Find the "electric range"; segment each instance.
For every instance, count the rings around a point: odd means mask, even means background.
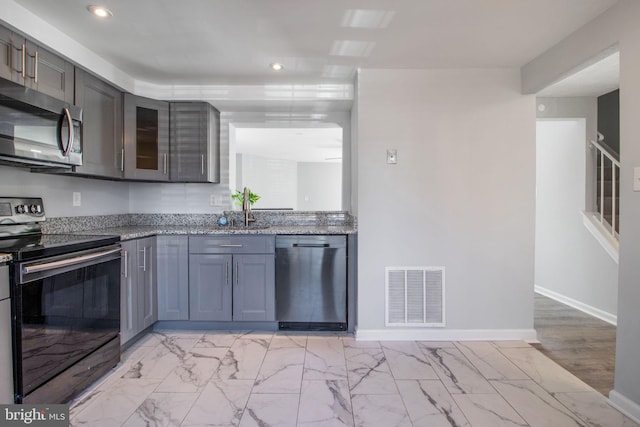
[[[65,403],[118,363],[120,356],[120,290],[121,250],[118,236],[108,236],[73,234],[42,234],[42,225],[46,218],[42,198],[14,198],[0,197],[0,252],[11,254],[13,259],[10,265],[10,285],[14,386],[14,399],[16,403]]]

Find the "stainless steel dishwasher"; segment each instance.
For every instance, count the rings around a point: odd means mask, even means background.
[[[347,330],[347,320],[346,235],[295,235],[291,236],[279,235],[276,239],[276,316],[279,323],[279,329],[317,330]]]

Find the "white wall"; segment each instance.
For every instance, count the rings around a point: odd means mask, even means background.
[[[129,183],[48,174],[32,173],[27,169],[0,165],[0,196],[9,197],[43,197],[46,215],[50,217],[121,214],[129,213]],[[73,192],[81,192],[81,206],[73,207]]]
[[[597,97],[538,97],[536,102],[538,106],[536,113],[538,119],[547,118],[583,118],[586,122],[586,140],[597,141]],[[586,158],[585,191],[585,198],[583,210],[590,212],[596,211],[596,178],[595,173],[596,159],[594,154]],[[540,106],[545,106],[541,112]]]
[[[130,182],[130,213],[162,213],[185,214],[197,214],[220,213],[231,206],[230,194],[228,188],[220,184],[208,184],[160,183]],[[214,200],[214,204],[210,204],[212,195]]]
[[[611,401],[640,421],[640,371],[637,364],[640,359],[640,286],[640,264],[637,259],[640,252],[640,193],[633,191],[633,169],[640,165],[640,105],[637,101],[640,88],[640,2],[636,0],[620,0],[616,5],[522,68],[523,90],[529,93],[542,89],[594,57],[602,56],[602,52],[609,46],[618,44],[620,55],[620,126],[621,138],[620,145],[621,163],[619,272],[615,388],[610,394]]]
[[[311,211],[334,210],[342,210],[342,163],[298,162],[297,167],[298,184],[297,199],[297,205],[299,210]]]
[[[359,226],[358,333],[384,330],[384,266],[446,266],[447,330],[479,330],[475,337],[488,338],[503,332],[513,338],[532,338],[533,330],[535,159],[535,97],[520,95],[519,70],[505,69],[483,70],[365,70],[358,72],[358,222]],[[398,165],[386,165],[387,148],[398,149]],[[410,335],[437,333],[412,331]]]
[[[358,197],[357,193],[358,183],[358,142],[359,138],[358,129],[358,84],[360,69],[356,74],[354,85],[355,97],[350,116],[350,143],[349,160],[343,156],[343,170],[348,170],[351,174],[345,174],[345,179],[343,179],[343,188],[348,188],[350,191],[343,191],[343,209],[349,210],[351,214],[357,217],[358,213],[357,209],[358,203]],[[347,176],[350,178],[349,181],[345,182]]]
[[[582,212],[585,205],[585,119],[567,119],[563,120],[538,120],[536,131],[536,184],[537,188],[535,242],[535,284],[545,292],[550,291],[560,297],[568,298],[586,305],[586,309],[604,318],[615,319],[617,312],[617,296],[618,266],[584,226]]]
[[[297,162],[283,159],[274,159],[248,154],[237,154],[237,170],[240,174],[237,189],[242,191],[245,186],[261,197],[253,208],[280,208],[299,209],[297,204],[298,184],[298,175]]]

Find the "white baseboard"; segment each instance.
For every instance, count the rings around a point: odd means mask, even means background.
[[[429,329],[390,328],[386,329],[356,329],[356,339],[364,341],[493,341],[522,340],[528,342],[537,342],[537,332],[533,329],[489,329],[485,330],[461,329],[456,330],[452,329]]]
[[[612,406],[637,423],[640,424],[640,404],[633,401],[629,399],[615,390],[612,390],[609,395],[609,402]]]
[[[535,292],[569,306],[602,320],[615,326],[617,326],[617,316],[576,300],[540,286],[535,285],[534,288]]]

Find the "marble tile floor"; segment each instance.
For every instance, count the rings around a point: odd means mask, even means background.
[[[640,427],[609,405],[603,396],[526,343],[517,341],[493,342],[379,342],[357,341],[350,335],[316,333],[167,331],[157,330],[144,337],[123,354],[121,364],[71,403],[71,426],[109,427],[162,426],[278,426],[373,426],[377,427],[414,426],[498,427],[504,426],[560,427],[565,426]]]

